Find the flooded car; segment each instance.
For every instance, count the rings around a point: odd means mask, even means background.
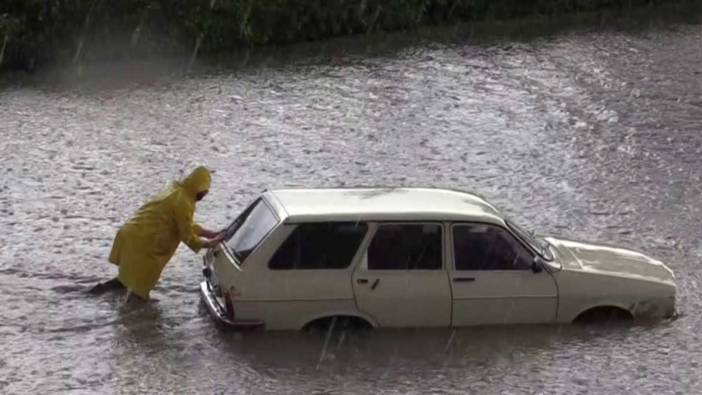
[[[659,319],[674,316],[676,289],[673,272],[660,261],[629,249],[564,240],[554,237],[537,237],[519,227],[483,198],[462,191],[422,188],[290,189],[265,191],[228,227],[226,241],[205,255],[201,293],[206,306],[220,322],[239,329],[264,328],[272,330],[296,330],[342,318],[347,322],[370,327],[436,327],[539,323],[565,323],[605,319]]]

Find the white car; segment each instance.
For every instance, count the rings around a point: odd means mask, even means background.
[[[205,254],[201,292],[206,306],[220,322],[240,329],[264,327],[271,330],[295,330],[330,321],[334,317],[372,327],[440,327],[500,324],[559,323],[606,318],[660,319],[674,316],[676,289],[673,272],[660,261],[627,249],[534,236],[507,219],[492,205],[476,195],[452,190],[420,188],[372,188],[368,189],[293,189],[264,191],[228,228],[227,241]]]

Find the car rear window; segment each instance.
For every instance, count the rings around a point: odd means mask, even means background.
[[[228,237],[227,245],[235,255],[239,262],[243,262],[248,256],[263,240],[279,221],[263,200],[259,199],[243,212],[232,224],[227,231]]]
[[[269,268],[273,270],[306,269],[343,269],[349,266],[367,230],[367,225],[362,223],[309,223],[298,225],[288,237],[269,262]]]

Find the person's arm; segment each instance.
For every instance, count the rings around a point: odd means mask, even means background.
[[[208,249],[216,247],[218,244],[224,240],[224,235],[222,234],[216,234],[215,232],[215,236],[208,240],[203,242],[202,247]]]
[[[198,232],[200,227],[194,224],[192,220],[195,206],[182,196],[178,196],[174,202],[173,213],[178,232],[178,236],[181,241],[187,245],[190,249],[196,253],[202,248],[206,246],[207,241],[199,237]]]
[[[199,225],[193,223],[194,205],[181,195],[176,200],[173,208],[179,236],[180,240],[186,244],[193,252],[198,253],[201,248],[213,248],[219,244],[224,238],[224,233],[220,234],[206,230]],[[205,236],[208,239],[204,239],[199,236]]]

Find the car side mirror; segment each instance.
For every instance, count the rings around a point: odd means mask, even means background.
[[[544,263],[541,257],[536,256],[533,260],[531,266],[532,271],[536,274],[542,272],[544,269]]]

